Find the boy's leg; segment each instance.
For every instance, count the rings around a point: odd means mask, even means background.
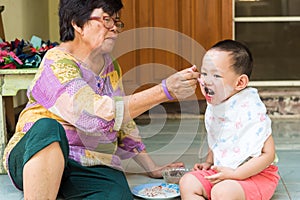
[[[201,183],[195,176],[190,173],[189,173],[187,174],[186,174],[181,178],[179,183],[180,187],[181,199],[184,200],[205,200],[206,197],[207,199],[207,192],[206,190]]]
[[[245,200],[245,194],[243,189],[239,182],[234,180],[224,180],[214,185],[211,191],[211,198],[214,199],[230,199],[241,200]]]

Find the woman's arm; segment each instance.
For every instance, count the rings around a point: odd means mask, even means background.
[[[45,60],[41,73],[36,78],[34,83],[30,89],[30,95],[32,99],[59,117],[85,132],[102,133],[106,133],[110,134],[111,127],[113,126],[114,130],[119,130],[122,123],[126,123],[135,117],[141,114],[156,105],[167,100],[161,85],[159,85],[139,93],[124,97],[118,97],[112,98],[107,95],[99,96],[82,77],[82,73],[76,62],[68,57],[57,58],[56,51],[48,51],[44,58]],[[196,80],[199,76],[196,67],[183,70],[174,74],[167,79],[167,84],[169,91],[173,97],[185,97],[193,94],[196,87]],[[89,123],[82,123],[83,121]]]
[[[125,110],[124,115],[124,120],[125,122],[136,117],[155,106],[159,104],[168,100],[168,99],[163,89],[161,84],[160,84],[153,87],[138,93],[128,96],[124,97]],[[166,83],[168,90],[172,97],[179,99],[183,99],[194,94],[197,84],[197,79],[199,75],[195,66],[191,67],[193,68],[189,68],[176,73],[167,78]]]

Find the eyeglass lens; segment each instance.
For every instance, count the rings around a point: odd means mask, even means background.
[[[122,30],[124,27],[124,23],[118,19],[113,19],[112,17],[108,16],[104,17],[103,18],[104,26],[109,29],[112,28],[113,28],[114,24],[116,26],[118,31],[122,31]]]

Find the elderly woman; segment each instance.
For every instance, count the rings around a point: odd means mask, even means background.
[[[145,146],[141,140],[136,125],[132,119],[158,104],[173,98],[181,99],[193,95],[199,75],[195,68],[185,69],[168,77],[163,83],[141,92],[128,96],[124,96],[120,82],[121,72],[118,64],[110,55],[118,35],[124,25],[120,19],[119,12],[123,6],[121,0],[61,0],[59,10],[61,44],[47,52],[28,91],[29,102],[20,115],[16,128],[16,132],[6,148],[4,156],[5,165],[12,180],[16,187],[24,191],[24,199],[55,199],[59,194],[68,199],[133,199],[125,176],[121,166],[121,159],[132,158],[148,172],[149,176],[156,178],[161,177],[161,168],[155,164],[146,152]],[[182,167],[183,163],[173,163],[173,165]]]

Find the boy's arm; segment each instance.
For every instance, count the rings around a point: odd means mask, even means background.
[[[209,149],[206,157],[206,161],[203,163],[196,163],[193,168],[194,171],[199,170],[206,170],[210,169],[210,168],[213,164],[213,153],[209,147]]]
[[[234,179],[240,179],[238,180],[244,179],[259,173],[267,167],[274,161],[275,157],[275,146],[274,141],[272,135],[270,135],[268,139],[265,141],[264,146],[262,150],[262,154],[258,157],[251,158],[250,160],[239,167],[235,170],[234,175]]]
[[[213,165],[213,153],[211,149],[209,148],[208,154],[206,159],[206,163],[209,163]]]

